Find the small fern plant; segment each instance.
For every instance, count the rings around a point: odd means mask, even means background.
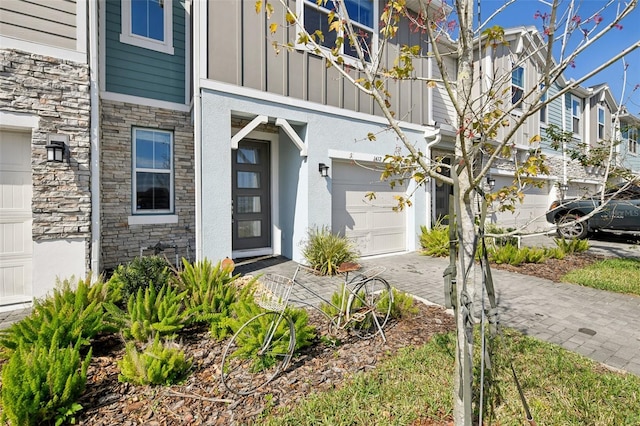
[[[92,353],[90,349],[84,359],[80,355],[81,344],[80,339],[73,345],[63,346],[60,332],[55,332],[50,339],[27,343],[21,340],[2,370],[2,382],[1,397],[3,410],[0,416],[0,422],[8,421],[11,425],[26,425],[45,424],[54,419],[63,420],[79,410],[77,401],[85,388],[88,368]]]
[[[557,247],[557,248],[561,249],[564,253],[569,254],[580,253],[588,250],[590,246],[588,240],[571,239],[567,240],[564,238],[555,238],[554,241]]]
[[[176,277],[176,284],[182,290],[186,291],[188,296],[184,299],[185,308],[190,324],[199,323],[209,324],[211,336],[216,339],[222,339],[229,334],[229,328],[226,321],[230,314],[230,307],[236,300],[238,289],[232,284],[240,275],[232,276],[231,266],[223,267],[220,261],[214,266],[208,259],[192,264],[183,259],[183,270]]]
[[[183,328],[189,319],[184,308],[184,302],[187,292],[181,292],[168,285],[164,285],[157,294],[153,286],[147,287],[145,291],[140,287],[136,295],[130,297],[127,305],[128,319],[128,327],[123,330],[124,337],[128,339],[132,338],[139,342],[145,342],[155,334],[164,335],[173,335]]]
[[[134,342],[127,343],[124,358],[118,363],[120,370],[119,381],[128,382],[139,385],[171,385],[181,383],[187,376],[192,365],[192,360],[186,357],[185,352],[173,341],[162,341],[157,333],[154,338],[143,350],[139,351]]]
[[[122,324],[117,315],[118,310],[112,302],[118,298],[110,292],[106,284],[99,280],[92,284],[90,276],[82,280],[68,279],[58,283],[51,296],[41,300],[36,300],[31,314],[20,321],[11,325],[8,329],[0,330],[0,345],[3,357],[9,356],[12,351],[16,350],[20,342],[30,344],[40,340],[43,344],[48,345],[52,342],[53,336],[57,332],[57,341],[61,348],[79,342],[83,345],[88,345],[93,337],[102,332],[116,332]]]

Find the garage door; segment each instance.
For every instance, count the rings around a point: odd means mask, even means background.
[[[406,189],[398,187],[391,189],[387,182],[380,182],[380,172],[358,165],[347,162],[334,161],[332,165],[332,231],[346,236],[354,241],[361,255],[371,255],[402,251],[406,250],[406,211],[398,212],[391,210],[397,204],[394,195],[404,195]],[[376,199],[370,201],[366,199],[366,194],[372,191],[376,193]]]
[[[502,228],[519,228],[526,225],[526,230],[531,232],[547,230],[551,226],[546,221],[545,214],[551,203],[548,183],[541,188],[527,186],[524,191],[525,196],[523,203],[516,202],[515,208],[515,212],[498,212],[494,213],[493,222]],[[504,186],[509,186],[513,184],[513,178],[509,177],[497,177],[495,189],[501,188]],[[494,207],[497,209],[497,203]]]
[[[7,131],[0,131],[0,306],[27,301],[31,301],[32,277],[32,215],[31,211],[32,191],[31,162],[31,147],[30,134],[26,133]]]

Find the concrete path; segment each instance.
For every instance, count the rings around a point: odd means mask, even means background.
[[[501,325],[519,330],[528,335],[556,344],[614,368],[625,370],[640,376],[640,297],[618,294],[565,283],[555,283],[547,280],[500,270],[493,268],[492,272],[497,294]],[[414,252],[405,254],[361,260],[362,267],[384,266],[388,270],[382,275],[393,287],[440,305],[444,305],[444,296],[442,272],[448,264],[448,260],[422,256]],[[296,263],[283,258],[270,258],[238,266],[235,271],[245,274],[255,274],[269,272],[289,276],[294,274]],[[305,276],[300,279],[322,290],[322,295],[330,295],[340,281],[334,278]],[[480,291],[480,270],[476,267],[475,276]],[[303,293],[295,293],[292,298],[304,297]]]

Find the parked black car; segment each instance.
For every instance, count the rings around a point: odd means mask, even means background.
[[[554,201],[546,215],[547,221],[558,225],[558,236],[566,238],[584,238],[591,232],[602,230],[640,232],[640,186],[632,185],[615,195],[616,191],[611,191],[605,196],[605,200],[612,198],[602,209],[586,220],[567,226],[563,225],[581,218],[601,206],[600,196],[581,199],[567,199]]]

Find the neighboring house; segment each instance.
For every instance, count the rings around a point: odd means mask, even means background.
[[[99,120],[100,132],[99,174],[100,184],[100,220],[101,258],[100,270],[109,270],[142,254],[153,254],[152,247],[162,246],[171,247],[161,252],[174,262],[176,257],[195,259],[195,202],[193,128],[191,113],[191,27],[190,2],[170,0],[144,2],[128,0],[107,0],[99,2],[100,35],[99,76],[100,102]]]
[[[485,88],[492,87],[494,93],[506,93],[511,99],[504,99],[505,107],[513,107],[510,126],[499,129],[495,138],[496,142],[510,137],[513,156],[496,163],[490,172],[498,188],[513,185],[516,167],[527,159],[529,155],[540,152],[546,156],[550,174],[535,177],[539,185],[525,185],[523,202],[515,206],[515,212],[500,212],[495,208],[491,220],[504,228],[525,228],[529,231],[544,231],[550,227],[544,216],[552,201],[563,196],[581,196],[598,190],[605,168],[597,165],[586,167],[570,158],[569,152],[572,147],[588,151],[615,139],[613,120],[618,107],[607,85],[600,85],[588,88],[578,87],[559,95],[571,82],[565,80],[562,76],[553,82],[547,90],[541,84],[541,71],[546,60],[540,47],[543,40],[535,27],[518,27],[505,30],[506,44],[485,49],[478,65],[483,67],[482,82]],[[552,125],[572,135],[571,147],[563,145],[553,149],[547,135],[547,129]],[[525,110],[539,99],[551,101],[530,117],[513,134],[511,129]],[[536,140],[535,135],[541,136],[541,141]],[[511,73],[511,79],[503,78]]]
[[[90,188],[91,148],[90,114],[91,110],[89,62],[88,3],[84,1],[16,0],[1,0],[0,5],[0,51],[2,67],[0,97],[0,310],[14,309],[18,304],[28,302],[54,288],[57,277],[66,278],[72,275],[84,277],[90,269],[90,253],[92,245],[91,222],[92,209]],[[57,144],[62,150],[61,162],[48,161],[47,145]]]
[[[199,255],[213,259],[279,254],[303,262],[302,249],[309,229],[325,227],[353,239],[361,255],[375,255],[418,249],[420,226],[430,223],[431,194],[428,189],[416,192],[412,207],[399,212],[393,211],[397,195],[404,196],[414,188],[380,182],[380,166],[385,154],[407,151],[393,133],[372,99],[361,93],[320,57],[304,46],[296,45],[292,51],[283,48],[278,55],[272,47],[268,24],[263,15],[255,14],[255,0],[240,0],[233,2],[194,2],[194,16],[200,17],[194,25],[196,105],[196,181],[201,189],[196,192]],[[445,100],[434,98],[425,83],[389,81],[392,108],[403,121],[401,126],[417,148],[427,153],[427,144],[437,140],[435,109],[447,114],[446,104],[437,109],[434,104]],[[373,47],[377,46],[378,20],[383,1],[355,0],[350,2],[351,16]],[[310,33],[320,28],[326,32],[328,10],[313,1],[289,1]],[[396,38],[404,43],[426,45],[421,34],[405,30]],[[276,36],[281,43],[296,43],[297,29],[280,28]],[[414,64],[420,70],[436,69],[430,58]],[[392,43],[388,46],[390,58],[401,47]],[[277,2],[273,2],[275,16],[285,16]],[[365,193],[376,191],[376,200],[366,201]],[[357,76],[357,65],[352,61],[350,72]],[[375,134],[376,142],[366,140],[369,133]],[[347,46],[342,46],[346,55],[352,54]]]
[[[635,115],[630,114],[627,110],[623,110],[619,117],[619,124],[616,129],[620,143],[618,146],[618,161],[621,166],[632,171],[635,175],[640,176],[640,140],[638,136],[640,132],[640,117]]]

